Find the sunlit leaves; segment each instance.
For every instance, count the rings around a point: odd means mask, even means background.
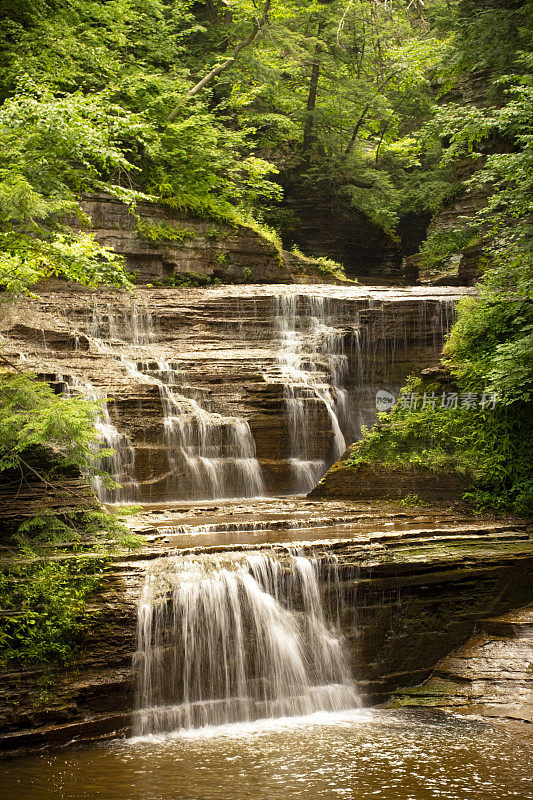
[[[62,463],[88,469],[94,462],[94,445],[98,435],[93,424],[99,410],[98,405],[79,398],[64,398],[55,394],[49,386],[27,375],[2,372],[0,376],[0,470],[18,467],[23,453],[30,448],[39,445],[56,448],[61,457]]]

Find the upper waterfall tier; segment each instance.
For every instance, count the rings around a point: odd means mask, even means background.
[[[307,286],[223,285],[207,288],[140,288],[133,293],[111,290],[92,291],[70,288],[42,292],[4,325],[7,355],[64,390],[106,399],[99,425],[102,443],[118,452],[109,465],[122,490],[101,492],[102,499],[161,500],[200,499],[308,492],[347,445],[359,437],[362,425],[372,424],[376,417],[376,392],[381,389],[395,395],[408,374],[436,364],[445,336],[453,321],[456,298],[467,290],[444,288],[393,289],[320,285]]]

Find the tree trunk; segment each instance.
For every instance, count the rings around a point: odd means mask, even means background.
[[[212,80],[234,64],[241,51],[253,43],[260,31],[266,24],[268,20],[268,14],[272,0],[266,0],[261,19],[254,19],[253,27],[248,36],[234,47],[233,54],[223,62],[215,67],[194,86],[188,92],[184,99],[191,99]],[[168,117],[168,121],[172,121],[176,116],[182,106],[183,100],[174,107]]]
[[[302,147],[303,154],[308,152],[314,140],[314,118],[316,106],[316,102],[320,72],[320,55],[322,51],[322,45],[319,40],[316,45],[313,59],[307,104]],[[319,20],[317,35],[319,37],[324,27],[324,22]]]

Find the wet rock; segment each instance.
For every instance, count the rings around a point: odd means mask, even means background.
[[[89,350],[89,339],[83,334],[77,334],[62,330],[57,330],[34,327],[20,323],[18,323],[7,330],[6,333],[10,338],[27,343],[32,343],[36,346],[40,346],[54,350],[62,351]]]
[[[426,682],[418,686],[394,694],[392,705],[414,707],[421,706],[499,718],[514,719],[533,724],[533,605],[523,609],[511,612],[500,617],[482,620],[476,625],[476,634],[457,650],[441,661]]]
[[[374,423],[377,390],[397,391],[407,375],[437,363],[444,336],[452,320],[454,302],[459,293],[449,290],[393,290],[350,287],[223,286],[207,288],[140,288],[134,293],[104,290],[92,291],[58,285],[40,290],[40,298],[25,303],[17,318],[4,325],[4,353],[25,370],[36,372],[61,392],[73,379],[91,386],[93,392],[108,396],[109,421],[132,448],[126,459],[139,488],[129,499],[151,501],[186,498],[186,493],[180,494],[181,477],[171,463],[173,449],[165,437],[165,422],[160,379],[163,360],[175,372],[176,391],[196,400],[201,407],[228,420],[241,420],[249,426],[266,491],[273,493],[295,491],[294,447],[291,442],[295,429],[287,403],[286,388],[291,383],[280,362],[290,344],[280,314],[281,297],[295,296],[295,313],[304,355],[308,347],[310,367],[302,357],[303,369],[310,369],[319,391],[303,385],[302,374],[294,379],[302,402],[307,459],[318,464],[318,473],[336,458],[331,415],[320,396],[322,385],[333,399],[339,397],[331,375],[337,356],[346,360],[342,381],[349,412],[342,424],[345,442],[357,440],[361,425]],[[64,341],[88,342],[88,347],[73,349],[64,347]],[[311,316],[323,302],[324,318]],[[230,456],[221,444],[220,457]],[[45,330],[46,337],[34,333]]]
[[[498,633],[530,635],[530,617],[499,618],[502,613],[530,601],[533,566],[533,543],[526,524],[518,520],[500,521],[461,516],[446,511],[398,511],[390,507],[332,503],[286,500],[223,504],[190,509],[177,507],[175,513],[181,526],[197,526],[207,522],[234,525],[233,543],[226,536],[217,547],[204,535],[193,535],[185,545],[170,534],[168,547],[160,543],[131,556],[116,554],[101,592],[92,600],[93,622],[75,662],[57,673],[47,699],[39,707],[35,700],[41,692],[41,670],[4,670],[0,687],[1,749],[11,751],[128,734],[134,702],[134,655],[138,603],[148,564],[178,547],[183,554],[220,553],[229,558],[243,550],[257,550],[264,541],[269,553],[286,553],[286,541],[323,564],[325,578],[334,562],[336,579],[323,581],[322,588],[327,615],[338,622],[347,641],[352,672],[367,703],[383,701],[399,687],[421,683],[447,654],[467,642],[476,624],[485,619],[483,636],[492,642]],[[484,682],[512,667],[512,659],[495,667],[494,658],[507,658],[499,646],[485,648],[485,655],[473,671],[464,660],[456,683],[477,682],[483,670]],[[256,522],[257,531],[238,532],[238,524],[247,521]],[[300,527],[289,529],[281,523],[297,520]],[[144,528],[151,517],[148,509],[141,517]],[[259,525],[271,520],[271,535]],[[522,650],[512,657],[518,663],[526,651]],[[453,668],[438,666],[449,678]],[[224,534],[216,530],[211,536],[215,541]],[[159,524],[160,515],[154,514],[154,528]]]
[[[381,464],[363,463],[356,466],[351,465],[348,459],[351,449],[326,474],[319,484],[308,494],[309,498],[350,499],[357,501],[374,501],[381,498],[392,501],[402,499],[408,496],[419,498],[422,502],[441,503],[459,503],[464,493],[470,488],[470,484],[465,476],[452,473],[435,473],[428,469],[419,468],[396,468]]]

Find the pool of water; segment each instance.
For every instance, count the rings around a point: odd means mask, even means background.
[[[0,798],[4,800],[373,800],[502,800],[510,798],[533,799],[531,784],[531,733],[526,725],[522,728],[433,713],[365,710],[281,720],[274,720],[112,742],[89,748],[12,760],[3,764]]]

